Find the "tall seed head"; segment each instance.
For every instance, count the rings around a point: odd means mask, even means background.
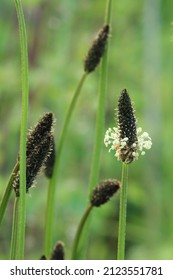
[[[51,142],[51,137],[49,133],[46,134],[40,144],[33,149],[33,150],[27,158],[26,165],[26,192],[28,192],[30,187],[31,187],[37,175],[45,161],[49,153],[50,146]],[[19,187],[20,183],[20,174],[19,171],[14,181],[13,186],[14,189],[17,197],[18,196],[20,195]]]
[[[117,159],[122,161],[126,163],[130,163],[138,159],[138,155],[145,155],[145,151],[150,149],[152,145],[152,141],[151,138],[147,132],[143,132],[141,127],[136,128],[136,120],[130,98],[128,94],[125,88],[121,93],[118,103],[117,123],[118,127],[108,128],[105,134],[104,141],[106,147],[110,146],[109,151],[114,150],[116,151],[115,155]]]
[[[104,53],[108,38],[109,33],[109,29],[110,29],[109,25],[105,25],[99,32],[97,36],[93,42],[89,50],[84,62],[84,68],[85,72],[89,73],[95,70],[95,69],[99,63]]]
[[[33,129],[29,130],[27,142],[27,157],[35,147],[40,144],[40,143],[47,133],[51,133],[52,131],[53,124],[54,122],[54,118],[53,113],[49,112],[48,112],[43,115],[43,116],[36,125]]]
[[[119,153],[119,157],[121,158],[123,162],[128,163],[132,162],[134,159],[136,155],[136,153],[138,141],[137,137],[136,120],[130,98],[128,93],[126,89],[125,89],[121,92],[120,97],[118,103],[118,112],[117,117],[118,129],[119,139],[121,144],[117,149]]]
[[[52,138],[53,114],[51,113],[46,113],[34,128],[34,129],[29,132],[28,135],[26,150],[26,192],[28,192],[42,166],[43,166],[49,155],[49,152],[51,148]],[[20,195],[19,187],[20,183],[20,169],[16,176],[13,183],[13,187],[17,197]],[[19,166],[20,164],[20,157],[19,159]]]

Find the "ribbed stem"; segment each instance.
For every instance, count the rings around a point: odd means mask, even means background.
[[[67,131],[70,120],[71,117],[73,112],[78,98],[82,88],[84,82],[88,74],[85,72],[82,76],[80,81],[74,94],[68,110],[65,119],[61,133],[56,155],[54,169],[52,178],[50,179],[48,191],[47,206],[46,212],[45,229],[45,255],[48,257],[50,254],[52,249],[52,245],[53,239],[52,241],[53,231],[54,210],[55,206],[55,195],[56,185],[59,173],[59,168],[61,156],[62,151]]]
[[[9,179],[7,186],[2,197],[2,199],[0,205],[0,225],[1,227],[2,220],[8,203],[12,190],[12,185],[15,177],[19,169],[19,162],[17,162],[14,167]]]
[[[21,67],[22,89],[22,111],[21,120],[20,143],[20,196],[18,206],[18,215],[17,224],[16,243],[17,241],[16,250],[17,248],[16,255],[16,259],[24,259],[24,251],[25,231],[25,227],[26,205],[26,149],[27,129],[28,107],[28,63],[27,40],[25,24],[25,21],[22,6],[21,0],[15,0],[16,7],[18,19],[20,39],[21,59]]]
[[[125,163],[123,163],[122,166],[122,176],[120,192],[120,199],[119,216],[119,220],[118,239],[118,248],[117,259],[120,260],[124,260],[125,258],[125,245],[126,227],[126,219],[127,201],[127,196],[128,178],[128,165]]]
[[[89,215],[93,207],[92,206],[91,204],[86,210],[83,215],[79,224],[77,230],[74,241],[73,245],[72,254],[72,260],[78,259],[77,258],[77,251],[81,235],[82,235],[82,231]]]

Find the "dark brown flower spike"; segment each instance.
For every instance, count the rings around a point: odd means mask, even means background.
[[[40,144],[34,148],[30,155],[28,155],[26,165],[26,191],[27,193],[29,189],[32,185],[37,175],[45,161],[49,153],[51,141],[51,137],[49,133],[46,134]],[[16,196],[20,196],[19,187],[20,178],[19,171],[14,181],[13,185],[14,191],[15,189]]]
[[[114,150],[116,151],[115,156],[120,160],[127,164],[137,160],[139,155],[145,155],[145,150],[149,150],[151,148],[152,144],[151,138],[147,132],[143,132],[141,127],[137,128],[135,115],[134,112],[129,95],[125,88],[121,93],[118,103],[117,124],[118,127],[108,128],[105,135],[104,139],[104,143],[106,147],[110,146],[109,151]]]
[[[26,193],[32,185],[37,175],[41,168],[44,164],[48,157],[51,149],[52,137],[52,128],[54,120],[53,119],[53,114],[51,113],[46,113],[34,128],[33,130],[28,133],[28,137],[26,151],[26,157],[27,155],[26,164]],[[19,171],[16,176],[13,183],[13,187],[17,197],[20,195],[19,189],[20,175],[20,171]],[[19,161],[20,163],[20,159],[19,157]]]
[[[52,135],[50,148],[49,155],[46,160],[45,163],[45,167],[44,172],[46,176],[46,177],[51,178],[53,174],[53,170],[55,161],[55,154],[56,156],[55,147],[55,143],[54,138]]]
[[[110,179],[102,182],[94,189],[92,194],[91,197],[90,202],[92,206],[97,207],[98,207],[110,200],[111,197],[119,190],[120,186],[120,182],[116,180],[112,179]]]
[[[89,50],[84,62],[84,68],[85,72],[89,73],[95,70],[95,69],[99,63],[104,53],[108,38],[109,33],[109,29],[110,29],[109,25],[105,25],[99,32],[97,36],[93,42]]]
[[[28,136],[27,139],[27,156],[30,155],[30,154],[35,147],[40,144],[40,143],[47,133],[51,133],[52,132],[52,128],[54,123],[54,118],[53,113],[49,112],[46,112],[34,128],[29,130]]]
[[[64,260],[64,245],[60,240],[56,245],[52,253],[50,260]]]
[[[138,140],[137,135],[136,120],[130,98],[128,93],[126,89],[125,89],[121,92],[120,97],[118,103],[118,111],[117,118],[118,128],[119,138],[122,144],[119,148],[120,158],[121,158],[123,162],[128,163],[132,162],[136,156],[137,146]]]
[[[120,139],[125,139],[123,138],[128,137],[127,143],[129,146],[136,142],[138,142],[137,141],[136,120],[130,98],[128,93],[126,89],[125,89],[121,92],[118,104],[118,116],[117,114],[118,121],[118,130],[119,128]]]

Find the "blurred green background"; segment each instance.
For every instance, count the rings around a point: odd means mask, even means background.
[[[114,112],[119,94],[122,89],[127,88],[134,103],[138,120],[138,125],[149,133],[153,141],[152,149],[143,157],[129,166],[129,178],[127,224],[127,242],[126,255],[127,259],[173,259],[173,179],[172,162],[173,152],[172,143],[173,131],[172,127],[173,121],[172,112],[173,97],[172,93],[173,81],[172,77],[173,61],[173,29],[172,0],[113,1],[112,14],[112,24],[110,41],[108,86],[105,123],[105,132],[108,127],[115,126]],[[93,38],[103,24],[106,1],[102,0],[54,0],[50,1],[40,0],[22,0],[25,16],[28,40],[29,62],[29,84],[30,88],[29,107],[29,120],[28,127],[35,125],[38,119],[47,111],[53,111],[56,117],[55,136],[57,142],[66,111],[75,89],[83,72],[83,60]],[[70,258],[70,252],[76,228],[87,202],[89,176],[95,133],[95,120],[97,108],[99,69],[88,76],[72,118],[62,156],[59,180],[57,184],[54,241],[61,240],[65,243],[66,253],[66,259]],[[0,195],[1,197],[15,162],[19,147],[20,120],[21,114],[21,91],[20,52],[18,26],[14,1],[0,0],[0,160]],[[119,201],[117,196],[110,203],[94,210],[92,216],[87,254],[87,259],[115,259],[116,255],[118,222],[118,205]],[[38,176],[36,187],[32,189],[27,197],[26,259],[39,259],[43,252],[44,224],[45,210],[48,182],[43,176]],[[8,259],[9,253],[14,195],[13,193],[0,230],[0,259]],[[101,160],[100,180],[108,178],[121,178],[121,165],[103,145]]]

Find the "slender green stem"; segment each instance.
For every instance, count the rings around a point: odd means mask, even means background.
[[[16,243],[17,227],[18,211],[18,206],[19,198],[17,197],[16,196],[14,204],[13,217],[12,231],[11,242],[10,254],[10,258],[8,259],[13,260],[15,260],[17,246],[16,246],[17,244]]]
[[[107,0],[107,5],[106,3],[107,7],[106,5],[105,19],[104,22],[105,20],[105,24],[110,24],[111,18],[112,3],[112,0]]]
[[[95,141],[92,158],[90,174],[88,192],[89,190],[89,193],[88,200],[90,197],[93,189],[98,183],[100,164],[101,153],[103,144],[104,131],[105,121],[106,96],[107,88],[107,81],[108,55],[109,41],[108,39],[108,43],[104,53],[104,56],[102,57],[100,73],[99,88],[98,103],[96,119],[95,137]],[[107,0],[106,4],[105,17],[104,23],[110,25],[111,20],[112,0]],[[88,223],[88,227],[85,227],[85,240],[83,245],[82,252],[83,256],[86,253],[87,241],[88,236],[87,231],[89,232],[89,220]]]
[[[120,200],[119,217],[119,221],[118,240],[118,250],[117,259],[120,260],[124,260],[125,256],[125,244],[126,226],[126,218],[127,200],[127,196],[128,178],[128,165],[124,163],[123,162],[122,171],[122,175],[120,196]]]
[[[19,169],[19,163],[17,162],[14,167],[9,179],[7,186],[2,197],[2,199],[0,205],[0,227],[2,222],[2,221],[7,205],[11,194],[13,181]]]
[[[92,190],[96,185],[98,182],[100,164],[100,160],[103,143],[104,132],[105,114],[106,101],[107,83],[107,76],[108,56],[108,44],[101,62],[101,69],[99,87],[98,106],[96,120],[95,142],[92,159],[90,176],[89,187],[89,191],[91,195]],[[111,17],[111,13],[112,1],[108,0],[107,3],[105,17],[105,24],[110,24]],[[109,45],[109,40],[108,43]]]
[[[17,228],[16,239],[17,237],[17,244],[16,259],[23,259],[24,257],[25,228],[26,208],[26,147],[27,129],[28,107],[28,63],[27,40],[25,22],[21,0],[15,0],[16,7],[18,19],[20,39],[21,57],[21,66],[22,88],[22,113],[21,120],[20,143],[20,196],[18,205],[19,209],[18,211]]]
[[[45,222],[45,255],[48,257],[50,254],[52,249],[53,223],[54,217],[55,197],[55,193],[57,180],[59,173],[59,168],[61,156],[62,151],[67,131],[71,116],[73,112],[78,98],[82,88],[84,82],[88,74],[84,73],[82,76],[80,81],[73,96],[72,100],[68,109],[62,129],[59,142],[57,149],[56,159],[52,178],[50,179],[48,191],[47,206]]]
[[[93,207],[92,206],[91,204],[86,210],[83,215],[80,221],[75,237],[73,245],[72,254],[72,260],[78,259],[77,258],[77,249],[79,244],[80,238],[82,234],[82,231],[89,215]]]

